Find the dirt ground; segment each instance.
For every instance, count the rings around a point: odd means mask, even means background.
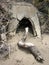
[[[31,42],[37,46],[42,55],[44,59],[44,61],[45,62],[41,63],[37,61],[36,60],[32,54],[27,50],[19,48],[18,49],[17,43],[20,39],[21,40],[23,34],[22,33],[22,32],[19,33],[15,35],[15,36],[10,39],[9,38],[8,44],[11,45],[11,52],[9,52],[10,54],[9,53],[9,58],[2,60],[0,60],[0,65],[49,65],[49,35],[47,34],[43,34],[42,37],[43,38],[42,41],[38,38],[36,36],[36,38],[32,36],[33,35],[29,33],[28,37],[26,41],[29,42]]]

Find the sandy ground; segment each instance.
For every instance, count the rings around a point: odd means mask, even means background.
[[[28,42],[32,42],[33,43],[37,46],[41,53],[45,61],[42,63],[40,63],[37,61],[36,60],[32,54],[28,51],[27,50],[18,48],[17,43],[22,37],[23,34],[21,32],[17,34],[16,33],[16,37],[15,35],[11,40],[10,38],[8,44],[11,45],[11,51],[9,57],[9,58],[2,60],[0,60],[0,65],[49,65],[49,35],[44,34],[42,35],[43,37],[42,43],[41,44],[41,40],[32,36],[32,34],[29,34],[29,35],[26,41]]]

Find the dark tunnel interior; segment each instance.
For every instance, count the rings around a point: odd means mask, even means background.
[[[29,28],[29,32],[33,34],[33,27],[29,19],[24,17],[20,22],[19,20],[19,24],[16,31],[19,32],[20,31],[24,31],[27,26]]]

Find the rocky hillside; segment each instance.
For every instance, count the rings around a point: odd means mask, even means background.
[[[32,0],[34,1],[30,0],[0,0],[0,22],[4,22],[2,23],[10,21],[12,18],[12,13],[9,12],[10,8],[11,9],[13,1],[14,2],[15,2],[19,1],[17,2],[22,1],[20,2],[24,1],[35,5],[38,9],[40,13],[39,15],[38,13],[40,22],[42,33],[46,33],[44,32],[49,33],[49,15],[48,11],[49,7],[49,1],[39,0],[41,1],[37,0],[39,1]]]

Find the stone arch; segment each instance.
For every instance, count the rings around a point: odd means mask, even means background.
[[[30,19],[32,26],[34,22],[34,24],[35,30],[37,34],[38,37],[41,38],[41,31],[39,22],[38,15],[37,16],[38,11],[37,8],[30,4],[24,2],[20,3],[21,2],[14,4],[16,5],[13,4],[11,11],[13,14],[12,16],[16,19],[15,20],[11,22],[9,26],[9,30],[13,30],[17,28],[19,21],[17,21],[23,19],[23,17],[25,17],[29,18],[29,21]]]

